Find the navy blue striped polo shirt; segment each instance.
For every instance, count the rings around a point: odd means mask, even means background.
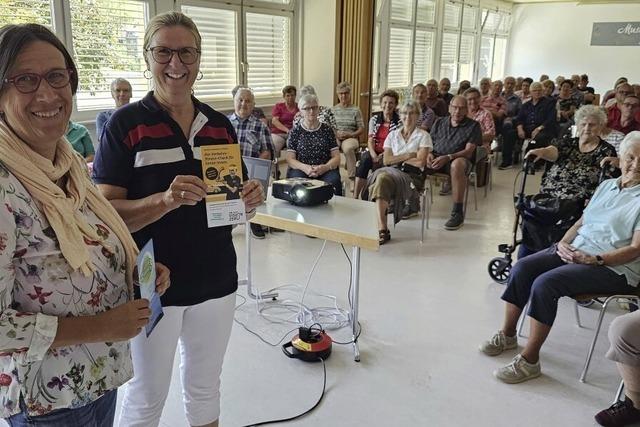
[[[194,175],[202,178],[202,172],[199,147],[204,145],[238,143],[234,128],[224,115],[193,98],[196,113],[189,137],[185,137],[180,127],[160,105],[153,96],[153,92],[149,92],[142,100],[119,108],[109,120],[102,135],[93,165],[93,179],[95,183],[112,185],[128,189],[127,199],[135,200],[166,191],[176,175]],[[171,271],[171,286],[162,297],[163,306],[182,306],[198,304],[207,300],[225,296],[237,290],[236,255],[232,240],[231,226],[208,228],[204,200],[194,206],[184,205],[168,213],[159,220],[132,234],[139,248],[153,237],[156,260],[166,265]],[[243,177],[248,177],[243,163]]]

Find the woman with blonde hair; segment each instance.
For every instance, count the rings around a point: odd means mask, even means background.
[[[200,76],[201,37],[194,22],[181,12],[170,12],[153,17],[147,26],[143,46],[148,69],[145,73],[153,79],[154,89],[141,100],[122,107],[115,112],[104,131],[94,164],[94,180],[122,217],[140,246],[153,239],[156,258],[170,266],[174,287],[162,297],[164,317],[150,336],[141,333],[131,341],[135,377],[126,385],[119,426],[158,426],[170,384],[174,357],[179,342],[184,406],[189,424],[193,426],[217,426],[220,412],[220,375],[233,320],[237,287],[236,256],[229,226],[208,228],[205,207],[206,186],[202,179],[201,145],[238,144],[233,126],[226,117],[192,96],[193,85]],[[263,200],[261,186],[256,180],[248,180],[243,166],[244,185],[242,194],[248,219]]]

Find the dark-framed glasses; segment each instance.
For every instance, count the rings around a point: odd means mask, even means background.
[[[37,91],[40,86],[42,80],[45,80],[52,88],[59,89],[64,87],[70,84],[71,77],[73,73],[73,69],[53,69],[43,75],[32,73],[24,73],[8,78],[4,79],[3,83],[13,84],[18,91],[24,94],[28,94]]]
[[[188,65],[194,64],[198,59],[201,51],[193,47],[184,47],[176,49],[172,49],[162,46],[155,46],[146,50],[151,52],[153,59],[160,64],[168,64],[172,59],[175,52],[183,64]]]

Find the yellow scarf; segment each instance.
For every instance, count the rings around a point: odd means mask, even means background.
[[[54,231],[63,255],[74,271],[79,269],[84,275],[89,275],[95,270],[83,238],[106,245],[103,240],[87,222],[80,210],[86,201],[89,207],[117,236],[124,248],[126,256],[126,279],[130,297],[133,297],[133,269],[135,265],[138,249],[125,224],[116,211],[91,182],[83,159],[76,155],[71,146],[64,137],[57,142],[54,162],[33,151],[27,144],[20,140],[6,124],[0,120],[0,161],[23,185],[37,204]],[[64,185],[66,192],[56,184],[63,177],[67,179]]]

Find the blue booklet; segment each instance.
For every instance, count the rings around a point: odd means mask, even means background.
[[[163,316],[163,312],[160,297],[156,291],[156,274],[153,241],[151,238],[142,249],[139,254],[137,260],[137,266],[139,285],[141,298],[148,299],[151,312],[151,316],[148,323],[145,327],[147,337],[149,336],[157,324]]]

